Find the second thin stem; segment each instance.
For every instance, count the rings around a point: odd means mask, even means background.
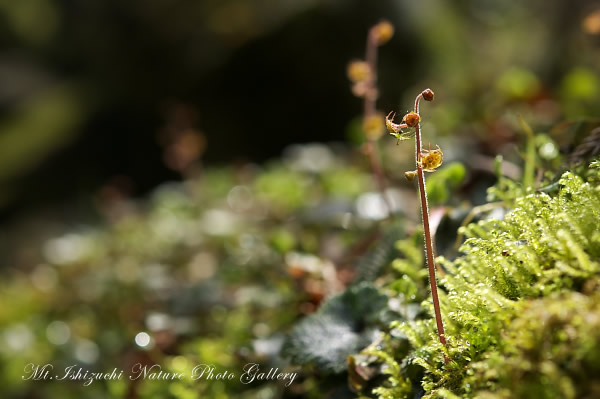
[[[364,119],[368,120],[374,116],[376,112],[377,86],[377,42],[376,33],[377,25],[369,31],[367,36],[366,51],[366,62],[370,71],[370,78],[368,82],[368,87],[364,99],[364,107],[363,111]],[[385,178],[379,156],[376,139],[367,137],[366,147],[371,167],[372,172],[375,178],[378,189],[388,209],[388,214],[391,218],[392,213],[391,202],[387,195]]]

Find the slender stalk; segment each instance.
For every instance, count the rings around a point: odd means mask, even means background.
[[[436,269],[433,246],[429,223],[429,214],[424,175],[423,168],[421,164],[422,152],[422,146],[420,122],[415,127],[416,130],[415,139],[416,163],[422,213],[427,261],[429,272],[429,277],[436,321],[439,339],[443,346],[447,346],[440,308],[435,271]],[[419,103],[424,94],[420,93],[415,100],[415,113],[419,114]],[[450,360],[444,352],[444,358],[446,365]]]
[[[367,36],[366,51],[366,62],[371,73],[367,85],[363,108],[364,120],[368,120],[375,115],[376,111],[377,87],[376,89],[377,79],[377,47],[376,26],[369,31]],[[377,186],[380,193],[387,206],[389,216],[392,217],[392,212],[391,203],[386,193],[386,185],[385,178],[381,164],[376,139],[366,137],[366,151],[369,158],[371,169],[376,181]]]

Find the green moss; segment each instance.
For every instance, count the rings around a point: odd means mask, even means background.
[[[600,391],[600,385],[597,380],[600,370],[600,297],[596,291],[591,297],[574,291],[526,302],[520,306],[518,316],[514,318],[502,334],[502,340],[496,351],[491,352],[482,361],[471,364],[470,368],[473,372],[465,381],[469,393],[475,396],[485,394],[491,398],[561,398],[596,397]]]

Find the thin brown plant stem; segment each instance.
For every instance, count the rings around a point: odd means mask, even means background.
[[[426,192],[424,173],[421,162],[422,154],[422,146],[420,122],[416,126],[415,142],[416,154],[416,163],[420,196],[423,223],[424,231],[427,260],[432,297],[439,339],[443,346],[447,346],[440,308],[436,278],[436,271],[433,246],[430,230],[428,204]],[[419,102],[423,95],[420,93],[415,100],[415,113],[419,114]],[[447,365],[450,360],[444,352],[444,360]]]
[[[363,110],[365,117],[369,117],[375,114],[376,107],[375,105],[377,96],[375,92],[375,88],[377,83],[377,44],[374,37],[372,28],[367,35],[366,52],[366,62],[369,68],[370,72],[364,103],[364,110]]]
[[[377,79],[377,44],[373,28],[371,28],[367,36],[366,51],[366,62],[370,71],[370,77],[367,84],[367,89],[364,98],[364,109],[363,107],[364,120],[368,120],[375,115],[376,111],[377,87],[376,89]],[[366,151],[369,158],[371,169],[376,181],[378,189],[387,207],[389,217],[392,217],[392,211],[391,202],[386,193],[386,185],[385,178],[381,164],[376,140],[366,136]]]

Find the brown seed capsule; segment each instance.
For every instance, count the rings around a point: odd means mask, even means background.
[[[403,122],[410,127],[413,127],[417,125],[420,121],[420,117],[417,113],[413,112],[410,112],[403,117]]]
[[[430,88],[426,89],[422,92],[423,99],[427,101],[432,101],[434,98],[434,93]]]
[[[416,175],[418,173],[415,171],[406,171],[405,174],[406,179],[410,181],[412,181]]]

